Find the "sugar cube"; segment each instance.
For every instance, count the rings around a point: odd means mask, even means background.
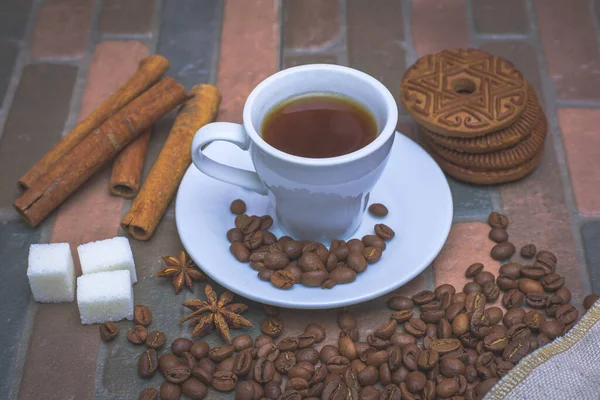
[[[88,274],[100,272],[105,272],[117,270],[126,270],[130,271],[130,278],[132,284],[137,282],[137,278],[133,256],[128,239],[124,237],[117,237],[109,239],[102,240],[80,245],[77,249],[83,274]]]
[[[130,275],[129,271],[123,270],[117,270],[108,272],[101,272],[83,275],[77,278],[77,301],[81,319],[83,324],[103,323],[109,321],[118,321],[126,318],[132,321],[134,306]]]
[[[75,287],[75,274],[74,265],[69,244],[67,243],[54,243],[50,244],[32,244],[29,251],[28,262],[27,275],[32,293],[35,300],[39,302],[49,303],[70,302],[74,301]]]

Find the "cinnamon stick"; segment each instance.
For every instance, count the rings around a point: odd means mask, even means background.
[[[221,100],[221,96],[217,88],[211,85],[203,84],[194,86],[190,93],[192,97],[187,100],[180,109],[167,139],[159,155],[139,193],[134,200],[130,209],[121,222],[122,227],[138,240],[147,240],[151,238],[158,224],[162,218],[186,171],[191,163],[191,144],[196,131],[205,125],[215,120]]]
[[[141,179],[145,157],[151,133],[149,129],[132,142],[117,155],[113,163],[111,177],[109,183],[110,192],[114,195],[126,198],[134,198],[137,194],[141,184]]]
[[[167,59],[159,55],[152,55],[142,60],[136,73],[129,78],[123,85],[88,116],[80,122],[51,149],[31,168],[18,180],[19,185],[26,189],[32,186],[33,182],[46,173],[72,149],[95,129],[159,80],[169,67],[169,63]]]
[[[44,175],[33,183],[30,188],[19,197],[13,204],[17,211],[28,224],[35,227],[89,178],[128,144],[145,131],[159,118],[173,109],[187,98],[187,94],[184,87],[170,78],[164,78],[138,97],[93,131],[59,161]]]

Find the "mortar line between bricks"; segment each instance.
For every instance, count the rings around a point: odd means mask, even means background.
[[[348,28],[347,18],[348,12],[347,14],[348,7],[347,0],[339,0],[339,34],[338,38],[334,42],[334,46],[332,49],[332,54],[336,54],[338,63],[344,66],[349,66],[348,47],[348,37],[347,26]]]
[[[412,6],[411,0],[402,0],[402,13],[404,21],[404,41],[403,46],[405,51],[406,69],[408,65],[412,65],[418,58],[414,47],[412,31]]]
[[[283,69],[284,65],[284,56],[288,53],[285,51],[284,44],[284,4],[283,0],[277,0],[277,10],[278,14],[277,16],[278,24],[278,28],[277,57],[278,55],[277,62],[277,71]]]
[[[215,85],[217,81],[218,75],[218,70],[220,55],[220,46],[222,39],[223,26],[224,16],[224,10],[225,6],[223,1],[220,1],[216,17],[218,21],[216,40],[215,41],[213,50],[215,55],[213,58],[212,63],[210,67],[209,78],[209,84]],[[160,25],[156,35],[158,41],[159,34],[160,30]]]
[[[469,37],[469,41],[470,47],[475,47],[475,39],[477,32],[475,26],[473,9],[471,0],[465,0],[465,9],[467,24],[467,30]]]
[[[554,140],[554,149],[558,164],[563,190],[571,227],[576,252],[579,265],[580,275],[584,291],[591,292],[591,283],[589,272],[589,267],[587,266],[581,233],[579,219],[580,216],[577,210],[574,200],[574,196],[567,164],[565,151],[562,145],[562,133],[558,124],[556,94],[555,88],[548,72],[548,66],[543,49],[539,31],[537,13],[533,5],[532,0],[526,0],[525,4],[530,26],[532,29],[532,38],[533,44],[541,71],[541,78],[544,89],[544,94],[548,110],[550,133]],[[584,299],[577,299],[581,301]]]
[[[588,5],[592,17],[592,21],[594,28],[596,40],[599,44],[600,42],[600,23],[597,18],[596,16],[597,9],[596,11],[596,6],[594,0],[587,0]]]
[[[565,100],[557,99],[555,102],[558,108],[600,108],[600,101],[588,100]]]
[[[128,41],[132,40],[139,41],[145,41],[151,38],[152,33],[126,33],[122,34],[108,33],[103,33],[99,32],[99,41]]]

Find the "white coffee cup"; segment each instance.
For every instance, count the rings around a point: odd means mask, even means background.
[[[282,230],[295,239],[320,241],[327,243],[334,239],[346,239],[358,229],[369,202],[369,193],[379,179],[386,165],[394,139],[398,116],[397,104],[389,90],[375,78],[357,70],[341,66],[325,64],[313,64],[285,69],[265,79],[249,94],[243,110],[243,125],[224,122],[211,123],[198,130],[192,142],[192,158],[196,167],[208,176],[269,196],[274,203],[277,220]],[[374,115],[378,128],[379,135],[366,146],[351,153],[329,158],[309,158],[292,155],[279,150],[267,143],[260,135],[261,125],[267,113],[282,101],[309,93],[331,93],[349,97],[364,105]],[[214,141],[228,141],[250,153],[256,172],[236,168],[216,162],[202,153],[203,147]]]

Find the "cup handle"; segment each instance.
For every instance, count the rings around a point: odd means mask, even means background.
[[[268,194],[268,189],[256,172],[246,170],[226,165],[215,161],[206,156],[203,152],[204,146],[214,141],[224,141],[232,143],[236,145],[243,150],[248,151],[250,144],[250,140],[243,126],[235,123],[221,122],[214,122],[206,125],[198,130],[194,136],[191,148],[191,154],[193,163],[200,171],[213,178],[257,192],[264,195]]]

